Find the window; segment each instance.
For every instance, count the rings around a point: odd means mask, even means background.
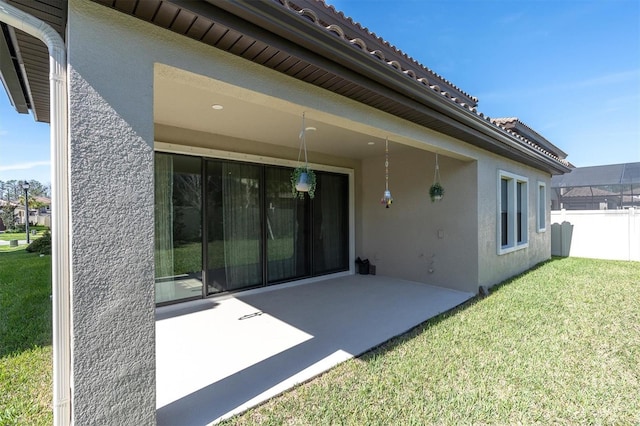
[[[547,204],[546,199],[546,184],[542,182],[538,182],[537,213],[537,232],[546,232],[546,208]]]
[[[299,199],[291,193],[291,168],[279,166],[156,152],[155,157],[155,247],[156,303],[161,304],[206,297],[217,293],[270,285],[293,280],[349,270],[349,174],[316,170],[317,185],[314,199]]]
[[[528,179],[524,177],[500,170],[498,178],[499,203],[498,208],[499,216],[498,237],[498,254],[504,254],[516,250],[527,247],[528,243]]]

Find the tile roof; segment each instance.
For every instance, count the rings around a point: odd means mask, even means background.
[[[566,154],[550,142],[515,117],[504,119],[492,119],[476,109],[478,98],[470,95],[403,52],[340,11],[333,6],[326,4],[325,0],[312,0],[324,7],[324,11],[329,12],[332,19],[339,20],[341,24],[331,23],[321,18],[317,12],[309,8],[299,6],[295,0],[274,0],[289,10],[308,20],[324,30],[334,34],[346,43],[367,53],[372,57],[419,83],[429,89],[497,127],[519,142],[568,167],[573,167],[565,158]],[[527,137],[509,128],[508,123],[513,121],[518,122],[530,130],[532,137]],[[305,0],[297,0],[301,3]]]
[[[506,118],[496,118],[490,119],[491,122],[514,137],[528,144],[544,154],[553,158],[566,165],[571,165],[565,158],[566,154],[537,132],[516,117],[508,117]]]
[[[357,22],[323,0],[313,0],[324,7],[324,11],[329,13],[332,19],[339,20],[341,24],[327,22],[319,16],[318,11],[298,5],[295,0],[275,0],[288,9],[309,20],[325,30],[334,34],[353,46],[358,48],[384,63],[416,81],[450,99],[454,102],[470,110],[474,109],[478,101],[477,97],[472,96],[419,62]]]

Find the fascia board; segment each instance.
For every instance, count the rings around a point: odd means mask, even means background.
[[[10,54],[6,38],[0,34],[0,78],[2,82],[10,101],[18,113],[29,113],[28,104],[25,97],[19,77]]]
[[[569,168],[547,156],[521,144],[502,132],[499,128],[486,119],[475,114],[454,103],[435,91],[426,89],[424,85],[388,66],[384,66],[376,59],[371,58],[370,54],[346,43],[331,33],[309,21],[300,18],[293,13],[283,13],[283,6],[273,1],[229,0],[205,0],[210,4],[235,16],[235,26],[241,25],[240,18],[273,34],[266,40],[269,44],[316,64],[319,56],[323,58],[320,65],[329,70],[404,105],[409,106],[428,116],[469,134],[468,143],[557,175],[568,172]],[[482,138],[482,144],[474,143],[474,138]],[[180,1],[180,5],[190,2]]]

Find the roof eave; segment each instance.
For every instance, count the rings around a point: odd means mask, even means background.
[[[29,105],[26,99],[15,64],[12,58],[6,37],[4,36],[5,32],[3,30],[3,33],[0,37],[0,78],[11,103],[18,113],[29,113]]]
[[[294,13],[283,13],[283,6],[273,1],[256,2],[248,0],[207,0],[207,2],[231,13],[249,22],[327,58],[358,75],[363,76],[377,84],[376,90],[383,88],[384,95],[404,104],[410,104],[418,110],[454,127],[468,136],[462,140],[471,144],[553,174],[562,174],[570,171],[569,167],[518,142],[489,121],[488,117],[482,117],[460,106],[436,91],[428,89],[422,84],[389,66],[383,66],[377,59],[371,58],[369,54],[347,43],[331,33]]]

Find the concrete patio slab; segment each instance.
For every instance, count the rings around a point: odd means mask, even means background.
[[[317,375],[348,359],[358,355],[471,298],[473,294],[383,276],[355,275],[292,286],[271,287],[258,291],[241,293],[222,299],[210,299],[158,309],[156,325],[156,351],[157,425],[205,425],[230,417]]]

